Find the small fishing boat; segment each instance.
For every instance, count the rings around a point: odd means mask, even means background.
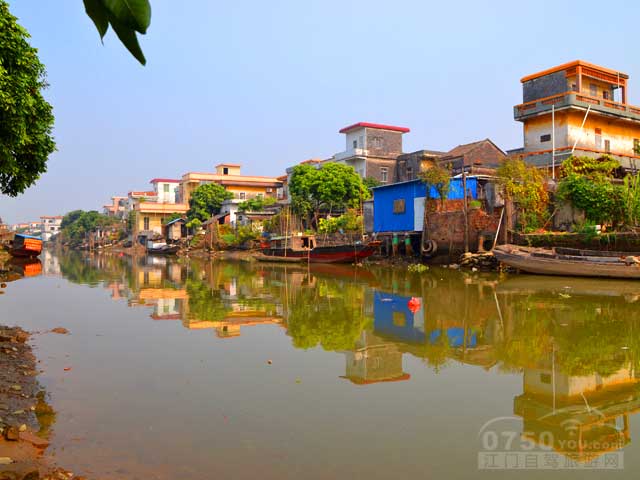
[[[293,235],[273,237],[261,241],[261,249],[262,255],[256,258],[262,261],[306,262],[315,263],[356,263],[374,254],[380,245],[380,241],[372,241],[368,242],[356,241],[352,243],[336,242],[319,245],[314,235]]]
[[[17,257],[35,257],[39,256],[42,250],[42,239],[38,237],[21,234],[16,234],[8,249],[11,255]]]
[[[640,254],[559,248],[549,249],[526,247],[511,245],[502,245],[494,248],[493,253],[500,262],[524,272],[548,275],[634,279],[640,279]]]
[[[169,245],[164,242],[159,242],[147,241],[147,253],[153,255],[172,255],[178,252],[180,247],[177,245]]]

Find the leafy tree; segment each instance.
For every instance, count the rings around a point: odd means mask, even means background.
[[[352,167],[335,163],[326,163],[319,170],[307,165],[299,165],[294,167],[289,185],[293,210],[300,215],[305,216],[313,215],[315,225],[319,214],[322,210],[329,213],[335,210],[339,210],[351,207],[357,207],[361,201],[370,197],[370,193],[360,177]]]
[[[373,177],[366,177],[363,181],[364,185],[370,190],[371,189],[383,185],[380,181]]]
[[[84,0],[85,11],[92,20],[102,40],[106,34],[110,25],[122,43],[129,51],[142,65],[146,65],[146,60],[138,42],[137,33],[145,34],[150,24],[151,16],[151,7],[148,0]]]
[[[89,211],[75,210],[65,215],[61,223],[60,237],[63,242],[67,242],[74,246],[80,244],[85,240],[86,234],[93,231],[97,228],[113,226],[121,226],[118,219],[101,214],[96,211]]]
[[[542,173],[536,167],[528,165],[521,158],[508,158],[502,163],[497,172],[498,180],[507,198],[513,200],[518,210],[518,220],[523,231],[528,231],[542,226],[548,217],[547,207],[549,199]]]
[[[46,169],[46,163],[49,156],[56,148],[52,135],[54,119],[51,106],[43,97],[41,91],[47,87],[45,67],[39,61],[36,49],[28,44],[29,33],[18,24],[15,17],[11,15],[6,1],[0,0],[0,192],[10,196],[17,196],[34,183]]]
[[[608,223],[623,224],[635,217],[635,211],[637,207],[634,203],[637,198],[635,185],[627,181],[625,185],[617,185],[612,182],[613,177],[620,169],[620,164],[616,160],[606,156],[599,158],[594,158],[586,157],[571,157],[563,162],[562,169],[563,177],[559,184],[558,193],[559,198],[568,201],[577,208],[583,210],[588,221],[600,224]],[[631,197],[632,188],[634,193]]]
[[[204,184],[197,187],[194,191],[189,202],[190,208],[187,214],[189,220],[193,220],[197,219],[201,222],[207,221],[212,216],[219,213],[222,204],[225,200],[233,198],[233,194],[224,189],[225,188],[217,184]]]
[[[449,169],[436,165],[420,173],[420,177],[427,187],[427,198],[430,198],[431,192],[431,188],[435,188],[436,191],[443,205],[447,198],[450,190],[450,181],[451,173]]]
[[[307,216],[313,211],[315,206],[313,202],[312,193],[316,175],[316,169],[307,164],[303,164],[294,166],[289,184],[289,192],[291,197],[292,209],[298,214],[302,216]]]
[[[265,207],[274,205],[276,203],[276,199],[272,197],[261,197],[252,198],[240,203],[238,206],[238,210],[242,212],[247,212],[245,211],[254,212],[258,212],[262,211]]]

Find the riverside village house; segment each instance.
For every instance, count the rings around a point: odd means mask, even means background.
[[[627,103],[627,83],[630,76],[619,71],[576,60],[522,78],[523,103],[514,107],[514,119],[523,123],[523,148],[510,151],[511,154],[521,154],[528,163],[549,169],[556,168],[572,154],[596,157],[607,154],[618,160],[624,168],[635,169],[638,157],[634,150],[640,143],[640,108]]]

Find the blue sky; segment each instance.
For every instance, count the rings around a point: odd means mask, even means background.
[[[395,124],[412,128],[405,138],[405,152],[425,148],[447,150],[459,144],[489,137],[505,150],[521,146],[521,125],[513,120],[512,107],[521,101],[520,77],[577,58],[624,71],[631,76],[629,103],[640,103],[640,65],[638,61],[636,33],[640,7],[636,2],[608,6],[601,2],[537,2],[494,1],[452,2],[353,0],[260,1],[152,0],[153,14],[149,33],[140,39],[149,64],[141,68],[109,31],[103,46],[80,1],[9,0],[12,12],[29,31],[48,72],[49,89],[45,94],[55,108],[57,152],[49,159],[48,170],[36,185],[16,199],[0,197],[0,216],[8,222],[26,221],[75,209],[100,209],[114,195],[147,188],[153,177],[178,177],[186,171],[211,171],[218,162],[242,163],[244,174],[281,175],[286,167],[312,157],[326,157],[345,148],[339,128],[358,121]]]

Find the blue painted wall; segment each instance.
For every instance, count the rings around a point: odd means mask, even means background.
[[[423,326],[419,327],[414,324],[414,315],[409,308],[408,303],[411,297],[377,291],[374,295],[374,332],[381,334],[396,341],[411,344],[436,344],[443,341],[442,336],[445,335],[447,344],[451,347],[461,347],[464,343],[465,330],[461,327],[450,327],[444,330],[435,329],[425,333]],[[467,347],[472,348],[478,346],[477,334],[469,329],[467,337]],[[405,320],[398,324],[394,323],[394,315],[398,315]]]
[[[426,197],[426,186],[420,179],[408,182],[404,182],[373,188],[374,200],[374,232],[407,232],[415,231],[414,220],[414,198]],[[448,200],[458,200],[463,199],[462,179],[451,179]],[[477,199],[477,180],[473,178],[467,178],[467,189],[473,198]],[[394,200],[405,199],[405,212],[400,214],[393,212]],[[430,198],[439,198],[435,188],[431,188]]]

